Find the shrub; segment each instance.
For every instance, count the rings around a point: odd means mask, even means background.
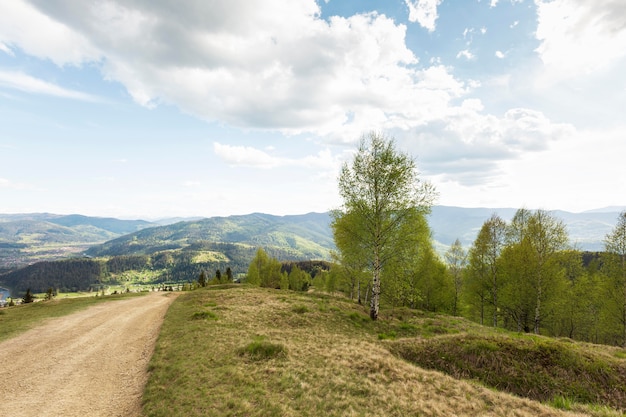
[[[262,337],[259,337],[244,347],[240,348],[237,352],[239,356],[245,356],[254,360],[267,360],[275,358],[286,357],[286,349],[283,345],[269,342]]]

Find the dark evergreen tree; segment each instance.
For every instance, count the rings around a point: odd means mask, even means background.
[[[198,283],[201,287],[205,287],[207,283],[206,275],[204,271],[204,269],[200,274],[198,279]]]
[[[30,288],[28,288],[23,298],[23,304],[32,303],[33,303],[35,298],[31,293],[31,292]]]

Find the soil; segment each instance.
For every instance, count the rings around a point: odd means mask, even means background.
[[[102,303],[65,317],[48,320],[41,326],[1,343],[0,349],[0,407],[2,414],[14,417],[29,416],[140,416],[142,411],[141,397],[148,377],[147,367],[165,314],[170,304],[176,297],[175,293],[156,292],[145,296]]]

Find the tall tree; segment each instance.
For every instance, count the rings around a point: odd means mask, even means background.
[[[469,252],[469,264],[467,276],[471,294],[480,301],[480,308],[481,324],[483,323],[485,303],[490,303],[492,308],[492,325],[497,328],[500,305],[500,290],[502,285],[503,275],[500,269],[500,257],[505,246],[506,222],[494,213],[483,225]]]
[[[362,138],[357,152],[351,164],[346,163],[342,167],[338,182],[339,193],[343,200],[343,209],[334,211],[332,226],[334,235],[349,235],[353,252],[358,253],[359,257],[369,259],[372,276],[372,289],[370,305],[370,318],[376,320],[379,313],[382,271],[385,265],[403,245],[404,236],[399,233],[408,217],[417,213],[425,214],[429,210],[435,195],[431,185],[420,180],[416,168],[416,163],[411,157],[396,150],[394,140],[372,131]]]
[[[606,235],[604,244],[607,254],[605,257],[605,270],[610,282],[610,288],[609,295],[613,300],[615,314],[613,314],[618,320],[621,326],[621,333],[622,345],[626,348],[626,210],[619,214],[617,225],[610,233]]]
[[[555,296],[564,280],[564,268],[559,261],[559,253],[567,248],[568,242],[568,235],[564,223],[543,209],[532,212],[521,208],[515,215],[509,227],[507,247],[503,254],[509,267],[507,285],[514,291],[509,291],[509,310],[518,313],[518,329],[521,324],[519,320],[523,320],[525,329],[531,325],[534,333],[539,334],[541,322],[545,315],[547,304],[555,300]]]
[[[261,286],[261,275],[263,270],[268,263],[269,262],[269,258],[266,252],[262,248],[258,248],[256,253],[248,268],[246,282],[257,286]]]
[[[454,294],[452,314],[456,316],[458,315],[459,305],[458,307],[463,281],[463,275],[467,262],[467,254],[458,237],[445,254],[448,270],[452,279]]]

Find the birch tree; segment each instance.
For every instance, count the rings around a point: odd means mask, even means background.
[[[622,211],[619,216],[615,228],[605,238],[604,246],[607,253],[605,257],[605,266],[604,268],[609,279],[609,286],[608,297],[612,299],[614,308],[613,316],[617,318],[620,324],[622,344],[626,348],[626,211]]]
[[[407,219],[416,214],[425,215],[429,210],[435,195],[432,185],[420,180],[416,168],[416,163],[410,156],[396,150],[394,140],[372,131],[362,138],[357,152],[350,164],[346,163],[342,167],[338,181],[339,193],[343,200],[342,208],[333,212],[332,226],[335,237],[340,236],[345,239],[351,253],[356,254],[362,259],[367,259],[372,278],[371,283],[370,316],[372,320],[376,320],[379,314],[382,272],[385,264],[391,260],[407,239],[401,232]],[[339,251],[346,250],[346,245],[338,246]]]
[[[506,228],[506,222],[494,213],[483,225],[469,252],[468,280],[468,285],[470,289],[480,302],[481,314],[481,324],[483,324],[485,303],[492,304],[492,325],[497,328],[499,314],[501,294],[501,288],[503,284],[503,274],[500,266],[501,262],[500,257],[505,246]]]

